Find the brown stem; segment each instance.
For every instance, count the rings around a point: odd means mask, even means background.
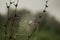
[[[10,39],[15,40],[17,39],[13,37],[16,35],[15,34],[14,32],[13,34],[14,30],[15,29],[13,29],[16,16],[18,15],[16,15],[17,11],[17,8],[19,0],[17,0],[17,4],[13,6],[15,6],[15,12],[12,22],[12,24],[10,32],[11,33],[10,36],[9,40],[12,40]],[[12,35],[14,34],[14,36]]]
[[[38,31],[39,27],[39,23],[41,22],[38,22],[35,29],[34,30],[31,34],[32,35],[28,35],[28,40],[30,40],[32,36],[33,33]],[[44,14],[46,12],[46,8],[49,6],[47,6],[48,0],[47,0],[45,6],[44,10],[43,11]],[[42,15],[38,18],[42,18],[40,17],[44,15]],[[37,25],[38,25],[38,26],[37,27]]]
[[[7,31],[8,33],[7,29],[9,20],[9,9],[11,4],[9,4],[9,7],[6,2],[7,10],[8,8],[7,20],[6,24],[4,25],[5,29],[5,40],[7,40]],[[10,1],[11,3],[11,0]]]

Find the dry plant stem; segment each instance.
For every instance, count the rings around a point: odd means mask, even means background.
[[[48,6],[47,7],[48,0],[47,0],[45,6],[44,10],[46,11],[46,9]],[[38,27],[37,25],[36,32],[37,32],[39,28],[39,23],[37,23]],[[43,13],[45,13],[44,11]],[[43,16],[43,15],[42,14],[42,16]],[[40,20],[40,22],[41,22],[41,21]]]
[[[20,0],[17,0],[17,4],[15,6],[15,12],[13,24],[12,26],[14,27],[14,22],[16,17],[17,17],[16,13],[17,15],[17,9],[19,1]],[[13,40],[16,40],[16,33],[14,32]],[[14,31],[14,30],[13,29],[13,31]]]
[[[12,21],[12,25],[10,31],[11,35],[10,33],[10,37],[9,40],[13,39],[14,28],[13,30],[14,26],[14,25],[16,14],[16,9],[17,9],[16,7],[14,17]]]
[[[35,24],[36,27],[33,31],[31,35],[28,36],[28,40],[30,40],[34,32],[36,32],[37,33],[39,26],[38,22],[36,26]],[[38,26],[37,27],[37,25],[38,25]]]
[[[32,33],[29,37],[28,35],[28,40],[30,40],[32,36],[32,35],[36,30],[36,34],[39,28],[39,23],[37,23],[38,27],[37,25],[36,28]],[[43,11],[44,14],[46,11],[47,6],[48,8],[47,3],[48,5],[48,0],[47,0],[45,6],[44,10]],[[43,16],[42,14],[41,16]]]
[[[14,38],[13,33],[15,36],[14,32],[14,28],[13,30],[14,26],[15,19],[17,15],[16,16],[17,10],[17,8],[19,0],[17,0],[17,4],[13,6],[15,6],[15,12],[12,22],[12,24],[10,32],[11,33],[10,36],[9,40],[16,40],[16,38]]]
[[[48,2],[48,0],[46,0],[45,9],[44,7],[43,13],[45,13],[47,8],[48,8],[48,4],[47,6]]]
[[[5,27],[5,40],[7,40],[7,35],[8,31],[7,30],[9,18],[9,8],[11,4],[9,4],[9,7],[6,2],[7,10],[8,8],[7,20],[6,25],[4,25]],[[11,0],[10,1],[11,3]]]

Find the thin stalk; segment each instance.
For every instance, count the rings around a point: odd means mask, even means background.
[[[4,25],[5,29],[5,40],[7,40],[7,30],[9,19],[9,9],[11,4],[9,4],[9,7],[6,2],[7,10],[8,8],[7,20],[6,24]],[[11,0],[10,1],[11,3]]]
[[[30,40],[34,32],[38,33],[37,32],[39,27],[38,24],[39,26],[38,22],[37,25],[33,25],[36,27],[32,32],[29,36],[28,34],[28,40]]]
[[[12,25],[10,31],[11,35],[10,33],[10,37],[9,40],[10,40],[14,37],[12,37],[14,30],[15,29],[13,29],[16,16],[16,9],[17,9],[16,7],[14,17],[12,21]]]
[[[32,36],[33,33],[36,32],[36,35],[39,28],[39,24],[40,22],[37,22],[37,25],[35,25],[37,27],[34,29],[33,32],[31,33],[31,35],[28,35],[28,40],[30,40]],[[48,4],[48,0],[46,2],[44,10],[43,11],[44,14],[46,12],[46,8],[49,7],[47,5]],[[44,16],[42,15],[40,16],[39,18],[41,18],[41,16]],[[38,26],[37,26],[38,25]]]
[[[48,4],[47,6],[48,2],[48,0],[46,0],[45,9],[44,7],[43,13],[45,13],[47,8],[48,8]]]
[[[14,3],[15,8],[15,12],[12,22],[12,24],[10,32],[11,33],[10,36],[9,40],[12,40],[10,39],[15,40],[16,40],[16,37],[14,37],[15,35],[15,33],[13,37],[13,35],[14,29],[13,29],[16,16],[18,15],[16,15],[17,13],[17,8],[19,0],[17,0],[17,4],[15,5]]]

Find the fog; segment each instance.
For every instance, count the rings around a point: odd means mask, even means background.
[[[31,11],[35,14],[35,12],[40,11],[42,11],[44,9],[45,3],[46,0],[19,0],[18,10],[22,9],[23,8],[27,9]],[[60,11],[60,0],[49,0],[48,4],[49,8],[48,6],[47,10],[51,16],[54,16],[59,22],[60,20],[60,13],[59,15]],[[7,11],[6,4],[4,3],[8,2],[9,5],[9,0],[0,0],[0,13],[2,13],[2,15],[5,15]],[[14,1],[16,4],[16,0],[11,0]],[[13,7],[15,6],[11,5],[12,8],[15,8]]]

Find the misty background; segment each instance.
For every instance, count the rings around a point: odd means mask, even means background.
[[[18,9],[18,10],[24,8],[28,9],[33,12],[34,12],[34,13],[38,11],[42,11],[44,9],[45,1],[47,0],[19,0]],[[59,22],[60,20],[60,0],[49,0],[48,4],[49,8],[48,6],[47,11],[51,12],[49,14],[53,15]],[[4,3],[8,2],[9,4],[9,0],[0,0],[0,10],[1,8],[0,13],[1,11],[2,15],[6,14],[7,10],[6,11],[7,7],[6,9],[6,4]],[[11,0],[15,2],[17,1],[15,0]],[[11,7],[14,8],[14,6]]]
[[[13,23],[12,19],[15,17],[13,17],[15,13],[15,6],[13,5],[10,6],[9,12],[10,14],[9,15],[10,21],[9,19],[8,23],[7,27],[8,25],[6,32],[7,30],[7,38],[6,36],[7,39],[6,40],[9,40],[11,33],[13,37],[11,38],[14,40],[15,37],[15,40],[60,40],[60,13],[59,15],[60,11],[60,9],[59,11],[60,7],[59,9],[60,3],[59,5],[60,0],[48,0],[48,5],[47,3],[48,7],[48,9],[47,7],[45,14],[43,11],[45,7],[46,1],[47,0],[19,0],[17,11],[16,15],[14,16],[16,16],[14,21],[14,25],[12,27],[12,21]],[[6,24],[7,20],[8,16],[7,18],[8,10],[5,3],[7,2],[9,6],[9,0],[0,0],[0,40],[5,40],[4,37],[5,39],[5,33],[4,35],[5,29],[4,25]],[[17,0],[13,0],[11,1],[13,2],[14,1],[16,3]],[[13,32],[10,30],[13,29]],[[16,37],[15,35],[16,33]]]

